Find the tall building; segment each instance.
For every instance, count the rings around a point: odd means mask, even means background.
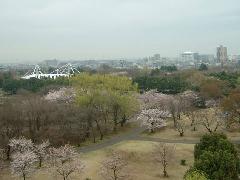
[[[209,64],[214,63],[214,61],[215,59],[213,54],[200,54],[199,57],[199,63],[211,63]]]
[[[181,60],[184,62],[194,62],[198,61],[199,57],[199,54],[198,53],[190,52],[183,52],[185,53],[181,54]]]
[[[153,59],[156,60],[160,60],[161,58],[160,54],[154,54]]]
[[[222,46],[217,47],[217,61],[219,64],[220,62],[222,66],[227,62],[228,58],[227,51],[227,47],[225,47],[221,45]]]
[[[233,55],[232,58],[232,62],[234,63],[238,63],[239,65],[240,61],[240,55]]]

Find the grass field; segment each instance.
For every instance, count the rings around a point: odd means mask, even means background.
[[[179,136],[179,135],[178,131],[174,128],[173,121],[172,119],[168,119],[166,123],[167,123],[167,126],[159,130],[154,133],[150,134],[151,133],[143,133],[142,136],[148,136],[156,138],[166,139],[173,140],[197,140],[201,138],[204,134],[209,133],[202,125],[196,125],[196,131],[193,131],[193,128],[189,119],[183,116],[185,122],[185,130],[184,135],[183,137]],[[222,127],[218,128],[217,132],[220,133],[222,132],[223,133],[227,135],[229,139],[234,140],[240,140],[240,134],[239,127],[231,128],[233,129],[229,130],[225,129],[222,125]]]
[[[88,153],[82,154],[81,158],[85,163],[86,166],[82,175],[75,175],[70,178],[73,179],[84,179],[89,178],[92,180],[101,180],[103,179],[99,173],[101,161],[107,156],[107,152],[111,149],[117,150],[124,151],[127,157],[128,165],[126,172],[130,175],[128,179],[136,180],[152,180],[167,179],[162,177],[162,170],[161,165],[157,164],[154,160],[152,154],[153,148],[155,143],[151,142],[139,141],[125,141],[120,143],[104,149]],[[174,159],[169,165],[168,171],[169,175],[169,180],[181,180],[185,172],[193,163],[193,145],[181,144],[176,144],[176,149]],[[50,174],[48,170],[43,168],[32,175],[29,179],[34,180],[55,180],[62,179],[58,176],[55,176]],[[12,176],[9,170],[5,170],[1,172],[0,179],[7,180],[15,180],[19,179]],[[180,161],[183,159],[187,160],[186,161],[187,165],[185,166],[180,165]]]

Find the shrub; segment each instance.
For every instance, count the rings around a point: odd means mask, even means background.
[[[181,160],[180,164],[183,166],[187,165],[186,164],[186,160],[184,159],[182,160]]]
[[[206,151],[202,154],[198,160],[196,160],[194,164],[195,168],[204,172],[209,176],[209,179],[216,180],[216,179],[221,180],[221,179],[228,180],[237,180],[238,178],[238,159],[235,158],[235,156],[227,151],[223,151],[222,150],[214,152]]]
[[[207,175],[203,172],[196,169],[193,169],[193,168],[189,170],[185,173],[184,178],[184,180],[207,180]]]
[[[207,134],[209,135],[204,135],[201,139],[199,144],[195,145],[194,156],[195,157],[194,168],[206,174],[207,174],[209,180],[233,180],[238,179],[239,163],[239,159],[237,153],[237,152],[234,146],[227,138],[224,134]]]
[[[237,157],[237,152],[233,144],[227,140],[227,139],[226,135],[222,134],[219,134],[216,133],[212,134],[207,134],[202,137],[199,144],[195,145],[194,153],[194,157],[195,159],[199,159],[199,158],[204,151],[206,151],[215,152],[219,150],[228,151],[229,153],[234,154],[235,157]]]

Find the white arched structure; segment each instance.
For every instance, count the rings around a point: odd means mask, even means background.
[[[35,78],[40,79],[47,78],[56,79],[58,77],[69,77],[76,73],[81,73],[78,70],[69,63],[55,70],[49,74],[47,74],[43,73],[38,65],[36,65],[32,73],[29,73],[29,72],[25,74],[22,78],[23,79],[28,79]]]

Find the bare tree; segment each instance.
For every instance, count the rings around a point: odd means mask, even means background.
[[[142,121],[142,126],[146,126],[149,131],[149,132],[153,133],[155,130],[163,127],[166,126],[165,119],[169,116],[168,112],[164,111],[160,111],[159,109],[150,109],[146,110],[142,110],[137,119]]]
[[[175,97],[177,98],[174,98],[168,101],[168,106],[167,104],[169,112],[171,115],[173,119],[175,129],[177,126],[177,121],[180,120],[181,116],[181,105],[183,104],[181,104],[178,96]]]
[[[78,172],[79,173],[83,170],[84,166],[82,162],[80,160],[78,156],[78,154],[75,150],[73,146],[67,145],[63,146],[59,147],[61,148],[50,148],[49,151],[50,165],[51,165],[50,169],[57,173],[58,175],[62,176],[63,180],[67,180],[71,174]]]
[[[49,141],[47,140],[48,141],[44,141],[40,144],[34,145],[34,146],[33,150],[37,157],[39,162],[39,167],[43,166],[42,165],[42,161],[46,158],[48,148],[50,145]]]
[[[44,101],[41,97],[35,96],[29,96],[28,98],[27,96],[23,102],[24,111],[24,115],[27,121],[27,125],[29,134],[33,142],[36,142],[38,134],[40,134],[40,130],[42,129],[43,125],[46,125],[46,122],[48,118],[50,106],[47,101]]]
[[[168,144],[164,143],[160,143],[160,144],[155,145],[154,152],[153,152],[155,160],[162,165],[163,169],[163,173],[164,177],[168,177],[167,169],[170,163],[172,162],[174,154],[175,148],[175,146],[173,145]]]
[[[22,113],[21,106],[18,102],[19,101],[15,99],[15,101],[5,102],[0,108],[0,136],[1,144],[5,150],[6,156],[7,156],[7,160],[10,160],[11,148],[9,145],[9,140],[12,138],[20,136],[22,133],[22,132],[24,125],[23,117]]]
[[[185,113],[188,118],[189,120],[190,118],[191,124],[192,128],[193,126],[193,131],[194,131],[198,130],[196,129],[197,121],[196,123],[197,116],[197,112],[194,110],[190,110],[186,112]]]
[[[210,133],[216,132],[220,126],[221,127],[224,123],[222,111],[221,113],[220,110],[216,108],[213,108],[207,111],[199,111],[198,113],[198,117],[200,125],[201,125]]]
[[[126,179],[128,175],[125,173],[124,172],[124,167],[125,169],[127,165],[127,161],[124,159],[123,155],[120,154],[120,152],[116,152],[112,151],[109,156],[105,160],[101,162],[102,166],[101,168],[101,172],[100,172],[104,179],[105,178],[107,180],[117,180]]]
[[[193,127],[193,131],[196,131],[196,111],[197,109],[196,104],[198,97],[198,95],[192,91],[186,91],[180,95],[181,99],[182,112],[186,115],[191,122],[191,126]]]
[[[32,173],[35,169],[33,165],[37,161],[37,157],[35,153],[32,151],[28,150],[24,152],[17,152],[13,154],[11,163],[11,167],[12,173],[18,176],[20,176],[25,180],[27,176],[28,175]]]

